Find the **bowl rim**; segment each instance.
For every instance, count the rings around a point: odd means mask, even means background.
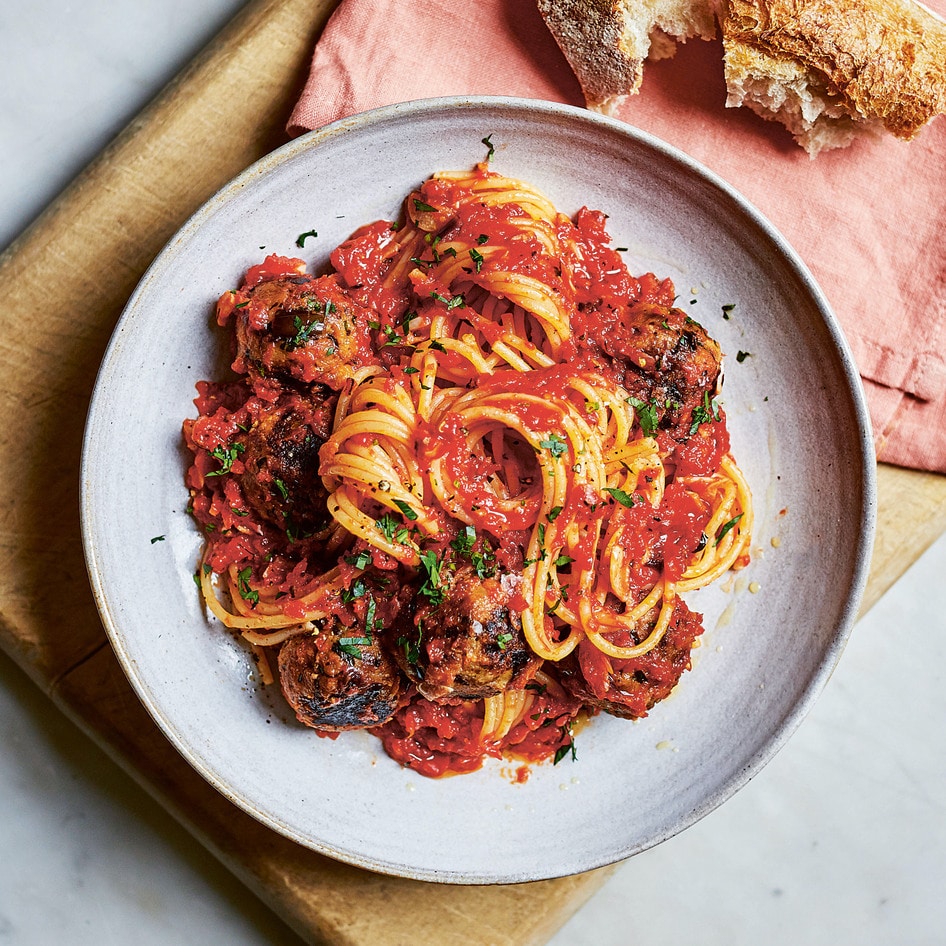
[[[222,795],[268,827],[306,847],[364,869],[418,880],[465,884],[515,883],[564,876],[573,871],[517,876],[433,872],[422,868],[388,864],[338,850],[332,845],[291,830],[255,808],[252,802],[235,793],[215,771],[198,759],[155,702],[124,645],[125,631],[108,598],[107,583],[96,546],[97,524],[94,519],[96,484],[93,466],[95,442],[105,409],[103,391],[120,343],[121,329],[130,319],[154,278],[160,275],[175,245],[187,238],[230,197],[294,157],[339,136],[354,134],[395,121],[456,111],[500,109],[534,117],[563,118],[627,137],[696,175],[735,204],[772,242],[818,310],[839,357],[845,384],[857,420],[862,498],[852,581],[836,628],[801,696],[744,767],[733,774],[686,817],[618,858],[623,859],[659,844],[700,820],[743,787],[784,746],[811,708],[833,672],[851,634],[866,585],[876,529],[876,462],[866,399],[851,350],[827,298],[798,253],[767,218],[725,179],[675,146],[625,122],[577,106],[513,96],[441,96],[383,106],[343,118],[295,138],[263,156],[215,191],[173,234],[142,275],[116,323],[98,369],[83,432],[80,471],[80,522],[82,546],[92,593],[110,643],[132,688],[164,735],[191,766]],[[587,871],[616,861],[611,856],[581,868]]]

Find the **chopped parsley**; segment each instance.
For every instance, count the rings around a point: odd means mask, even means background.
[[[466,525],[463,530],[450,544],[451,549],[458,555],[469,559],[477,576],[481,579],[492,577],[495,572],[495,561],[491,549],[485,541],[481,551],[476,551],[475,546],[477,539],[476,529],[470,525]]]
[[[450,298],[448,298],[437,292],[432,292],[431,295],[434,299],[443,303],[446,307],[448,311],[457,308],[466,307],[465,299],[462,293],[459,293]]]
[[[288,341],[287,350],[292,351],[307,345],[314,335],[325,330],[325,323],[317,319],[307,322],[297,315],[293,321],[296,334]],[[325,315],[330,314],[334,305],[330,302],[325,305]]]
[[[371,553],[367,550],[362,550],[356,555],[349,555],[344,558],[345,562],[358,569],[363,570],[367,568],[371,562]]]
[[[569,723],[563,734],[568,738],[568,742],[563,744],[557,749],[553,759],[553,765],[556,765],[570,754],[572,761],[577,760],[577,755],[574,737],[571,730],[571,726]]]
[[[218,446],[210,451],[211,456],[221,463],[221,468],[215,471],[208,472],[205,477],[220,476],[231,472],[233,464],[245,450],[245,445],[241,443],[235,443],[228,447]]]
[[[474,248],[469,249],[469,255],[474,265],[475,272],[480,273],[484,260],[483,255]]]
[[[316,230],[313,229],[299,235],[296,240],[296,246],[302,248],[305,244],[307,238],[317,238],[318,234]]]
[[[547,439],[540,441],[539,447],[549,450],[553,457],[557,458],[563,455],[567,450],[567,442],[556,434],[552,432]]]
[[[413,200],[415,211],[422,213],[427,213],[431,212],[436,213],[437,209],[429,204],[418,198],[414,198]]]
[[[375,620],[376,610],[376,602],[372,596],[368,594],[365,618],[365,635],[340,637],[338,641],[339,650],[347,655],[358,659],[362,657],[361,647],[370,646],[374,643],[373,632],[380,628],[380,620]]]
[[[627,399],[634,408],[644,436],[650,437],[656,432],[658,423],[658,418],[656,406],[651,402],[646,402],[632,396]]]
[[[476,531],[474,527],[470,525],[466,525],[462,533],[455,539],[450,542],[450,546],[458,555],[469,556],[472,551],[476,541]]]
[[[425,596],[431,604],[435,606],[441,604],[445,595],[441,582],[441,573],[442,561],[433,550],[428,550],[419,554],[421,568],[425,576],[425,580],[418,592]]]
[[[165,541],[166,537],[165,535],[157,535],[159,536],[152,537],[150,541],[152,545],[159,542]]]
[[[409,535],[408,531],[394,514],[390,513],[386,513],[376,521],[376,528],[381,531],[385,538],[389,542],[396,542],[404,545]]]
[[[416,643],[412,641],[407,636],[403,635],[397,638],[397,645],[403,649],[407,662],[413,666],[417,666],[420,656],[420,647],[423,637],[423,629],[422,622],[418,622],[417,627],[418,635]]]
[[[491,134],[481,139],[482,143],[487,146],[488,150],[486,158],[487,162],[491,160],[495,152],[495,148],[492,142],[492,136]]]
[[[692,415],[693,420],[689,432],[692,436],[701,424],[720,420],[718,403],[714,400],[711,401],[709,392],[704,392],[703,403],[694,408]]]
[[[628,508],[632,508],[635,504],[634,497],[619,488],[605,487],[605,492],[609,493],[615,501]]]
[[[487,548],[484,552],[472,552],[470,555],[471,562],[478,577],[482,579],[492,577],[495,573],[495,560],[492,554],[492,550]]]
[[[362,658],[361,646],[370,646],[373,642],[371,638],[363,636],[361,637],[342,637],[338,639],[339,650],[348,655],[357,659]]]
[[[367,592],[367,587],[363,579],[359,577],[347,588],[342,590],[340,593],[341,600],[347,604],[365,596]]]
[[[733,529],[742,517],[742,512],[728,521],[723,525],[718,533],[716,540],[715,545],[718,546],[727,533]]]
[[[747,358],[753,356],[750,352],[739,350],[736,355],[736,359],[737,363],[743,363]]]
[[[259,592],[251,588],[249,581],[252,574],[252,568],[248,566],[238,573],[238,591],[242,599],[248,602],[254,607],[259,601]]]
[[[401,511],[406,518],[411,521],[414,521],[418,519],[418,514],[407,502],[398,499],[394,499],[394,503]]]

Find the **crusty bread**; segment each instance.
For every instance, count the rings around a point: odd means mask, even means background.
[[[642,81],[644,60],[671,57],[676,49],[675,42],[693,38],[711,39],[716,35],[715,0],[538,0],[538,7],[547,25],[577,77],[588,107],[604,113],[611,113],[630,95],[638,91]]]
[[[812,157],[822,150],[846,146],[857,134],[889,132],[908,141],[932,118],[946,111],[946,21],[912,0],[595,0],[537,0],[541,13],[577,76],[589,107],[610,113],[641,87],[644,59],[672,55],[677,40],[714,37],[718,18],[723,41],[728,107],[747,106],[764,117],[782,122]]]
[[[858,133],[887,131],[909,141],[934,116],[946,111],[946,23],[925,8],[908,0],[726,0],[720,11],[729,106],[746,105],[765,117],[781,121],[813,156],[823,149],[844,146]]]
[[[781,122],[813,158],[822,150],[848,146],[859,133],[877,134],[883,129],[877,121],[855,121],[844,107],[830,97],[808,68],[793,60],[770,56],[744,43],[724,38],[726,83],[728,92],[726,103],[728,107],[747,106],[762,117]]]

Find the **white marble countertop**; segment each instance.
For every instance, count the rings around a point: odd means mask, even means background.
[[[839,667],[812,713],[776,759],[733,799],[685,833],[629,861],[553,940],[551,946],[618,946],[692,943],[704,946],[867,946],[946,943],[946,677],[941,658],[946,622],[946,537],[942,538],[858,625]],[[5,815],[0,821],[0,942],[16,946],[61,942],[77,946],[173,944],[296,944],[300,941],[52,706],[9,659],[0,654],[0,793]],[[35,0],[0,5],[0,143],[0,247],[6,246],[242,4],[243,0]]]

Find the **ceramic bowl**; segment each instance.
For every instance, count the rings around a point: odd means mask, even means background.
[[[782,746],[821,690],[841,652],[865,581],[873,527],[874,469],[867,417],[854,364],[827,302],[791,247],[745,199],[686,155],[624,124],[574,107],[511,99],[463,98],[414,102],[355,116],[293,141],[242,173],[201,208],[158,256],[128,303],[103,361],[88,419],[82,471],[82,523],[91,583],[112,645],[139,698],[186,760],[231,801],[278,832],[321,853],[377,872],[451,883],[520,882],[571,874],[627,858],[689,826],[743,786]],[[735,454],[751,485],[757,507],[752,565],[687,598],[707,626],[693,666],[670,697],[639,722],[598,716],[578,734],[576,759],[534,766],[526,783],[514,784],[508,764],[492,763],[472,775],[431,781],[393,763],[368,733],[348,733],[329,741],[298,725],[274,688],[262,688],[245,647],[205,615],[193,579],[201,541],[187,512],[181,421],[192,415],[195,382],[223,375],[227,348],[211,321],[213,302],[266,254],[300,255],[314,268],[360,224],[397,216],[403,197],[435,170],[469,168],[485,156],[487,135],[494,146],[493,169],[535,184],[569,215],[584,205],[607,212],[614,245],[624,247],[631,270],[673,278],[683,306],[717,338],[727,356],[723,397]],[[318,231],[298,249],[299,234]]]

